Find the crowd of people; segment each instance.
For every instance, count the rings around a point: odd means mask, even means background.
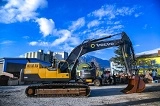
[[[120,84],[124,83],[127,83],[128,81],[128,75],[123,73],[114,74],[116,73],[111,74],[110,71],[106,70],[105,70],[102,75],[102,76],[104,79],[109,81],[110,84],[112,82],[113,84],[122,83]]]
[[[113,71],[112,75],[109,70],[104,70],[102,76],[104,78],[106,78],[104,79],[109,81],[113,80],[111,81],[115,83],[113,84],[119,83],[120,84],[124,84],[128,83],[128,77],[129,77],[127,73],[125,73],[122,71],[119,72],[115,74]],[[145,81],[147,83],[160,79],[160,77],[158,77],[157,69],[152,69],[148,70],[144,70],[146,71],[142,74],[139,74],[141,78],[142,77]]]
[[[151,69],[153,70],[149,69],[151,70],[146,70],[145,73],[140,75],[140,77],[143,77],[145,81],[146,79],[146,82],[151,82],[159,79],[157,71],[157,69]],[[118,83],[127,83],[128,81],[128,74],[123,73],[125,72],[121,72],[117,74],[116,75],[116,79]]]

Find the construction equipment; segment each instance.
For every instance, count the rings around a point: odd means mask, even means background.
[[[89,52],[90,52],[111,47],[116,46],[121,46],[123,55],[124,58],[127,71],[131,76],[132,74],[132,61],[135,61],[134,56],[134,52],[132,46],[132,44],[129,38],[125,32],[120,33],[112,35],[97,39],[83,41],[82,44],[81,44],[74,48],[65,61],[61,61],[57,62],[54,59],[52,67],[43,67],[41,64],[37,63],[28,63],[26,64],[26,68],[21,70],[20,77],[21,75],[21,81],[46,81],[49,83],[40,85],[35,85],[27,87],[25,92],[27,96],[33,97],[36,96],[41,96],[39,97],[46,96],[89,96],[90,92],[90,87],[85,83],[79,83],[76,76],[76,68],[78,64],[78,59],[83,55]],[[143,81],[138,77],[135,78],[139,78],[137,82],[137,79],[131,79],[130,83],[127,85],[130,87],[124,90],[125,94],[126,93],[140,92],[144,90],[139,88],[140,86],[141,88],[141,81],[143,84]],[[113,40],[116,35],[121,35],[120,39]],[[110,37],[112,40],[108,40]],[[145,87],[145,85],[143,85],[143,89]],[[132,90],[134,87],[136,89]],[[133,88],[131,89],[129,89],[129,88]]]
[[[18,85],[19,81],[18,82],[18,77],[16,77],[12,74],[6,72],[2,72],[2,74],[0,76],[0,86],[14,85]]]
[[[85,82],[89,84],[90,83],[92,83],[96,86],[98,86],[110,84],[114,84],[114,80],[110,73],[110,71],[106,70],[104,70],[101,76],[98,76],[96,72],[97,68],[94,63],[95,62],[91,62],[91,64],[88,64],[88,67],[82,67],[82,69],[80,71],[80,77],[79,75],[80,79],[81,79]]]
[[[79,69],[79,76],[78,74],[79,79],[83,80],[83,82],[92,83],[93,82],[93,78],[94,79],[97,77],[96,72],[96,65],[95,67],[91,65],[92,64],[94,64],[95,63],[91,62],[92,63],[90,64],[87,63],[84,64],[85,63],[81,63],[83,64],[85,65],[81,67],[83,68]],[[80,63],[80,65],[81,65],[81,64]]]

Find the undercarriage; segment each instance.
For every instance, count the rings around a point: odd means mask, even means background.
[[[52,84],[46,84],[38,85],[28,86],[26,89],[25,94],[29,97],[76,97],[74,96],[86,97],[90,95],[90,88],[89,86],[85,84],[73,83],[54,83]]]

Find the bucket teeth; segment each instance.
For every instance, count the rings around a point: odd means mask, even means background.
[[[138,76],[135,76],[129,79],[127,87],[124,89],[120,91],[127,94],[134,93],[138,93],[143,92],[145,88],[145,84],[143,80]]]

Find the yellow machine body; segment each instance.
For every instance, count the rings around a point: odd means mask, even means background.
[[[24,75],[25,81],[29,81],[31,80],[32,82],[34,78],[34,81],[67,81],[71,79],[71,75],[69,71],[65,72],[61,72],[61,70],[59,68],[55,67],[54,68],[50,67],[44,67],[39,63],[27,63],[25,68],[24,71]]]

